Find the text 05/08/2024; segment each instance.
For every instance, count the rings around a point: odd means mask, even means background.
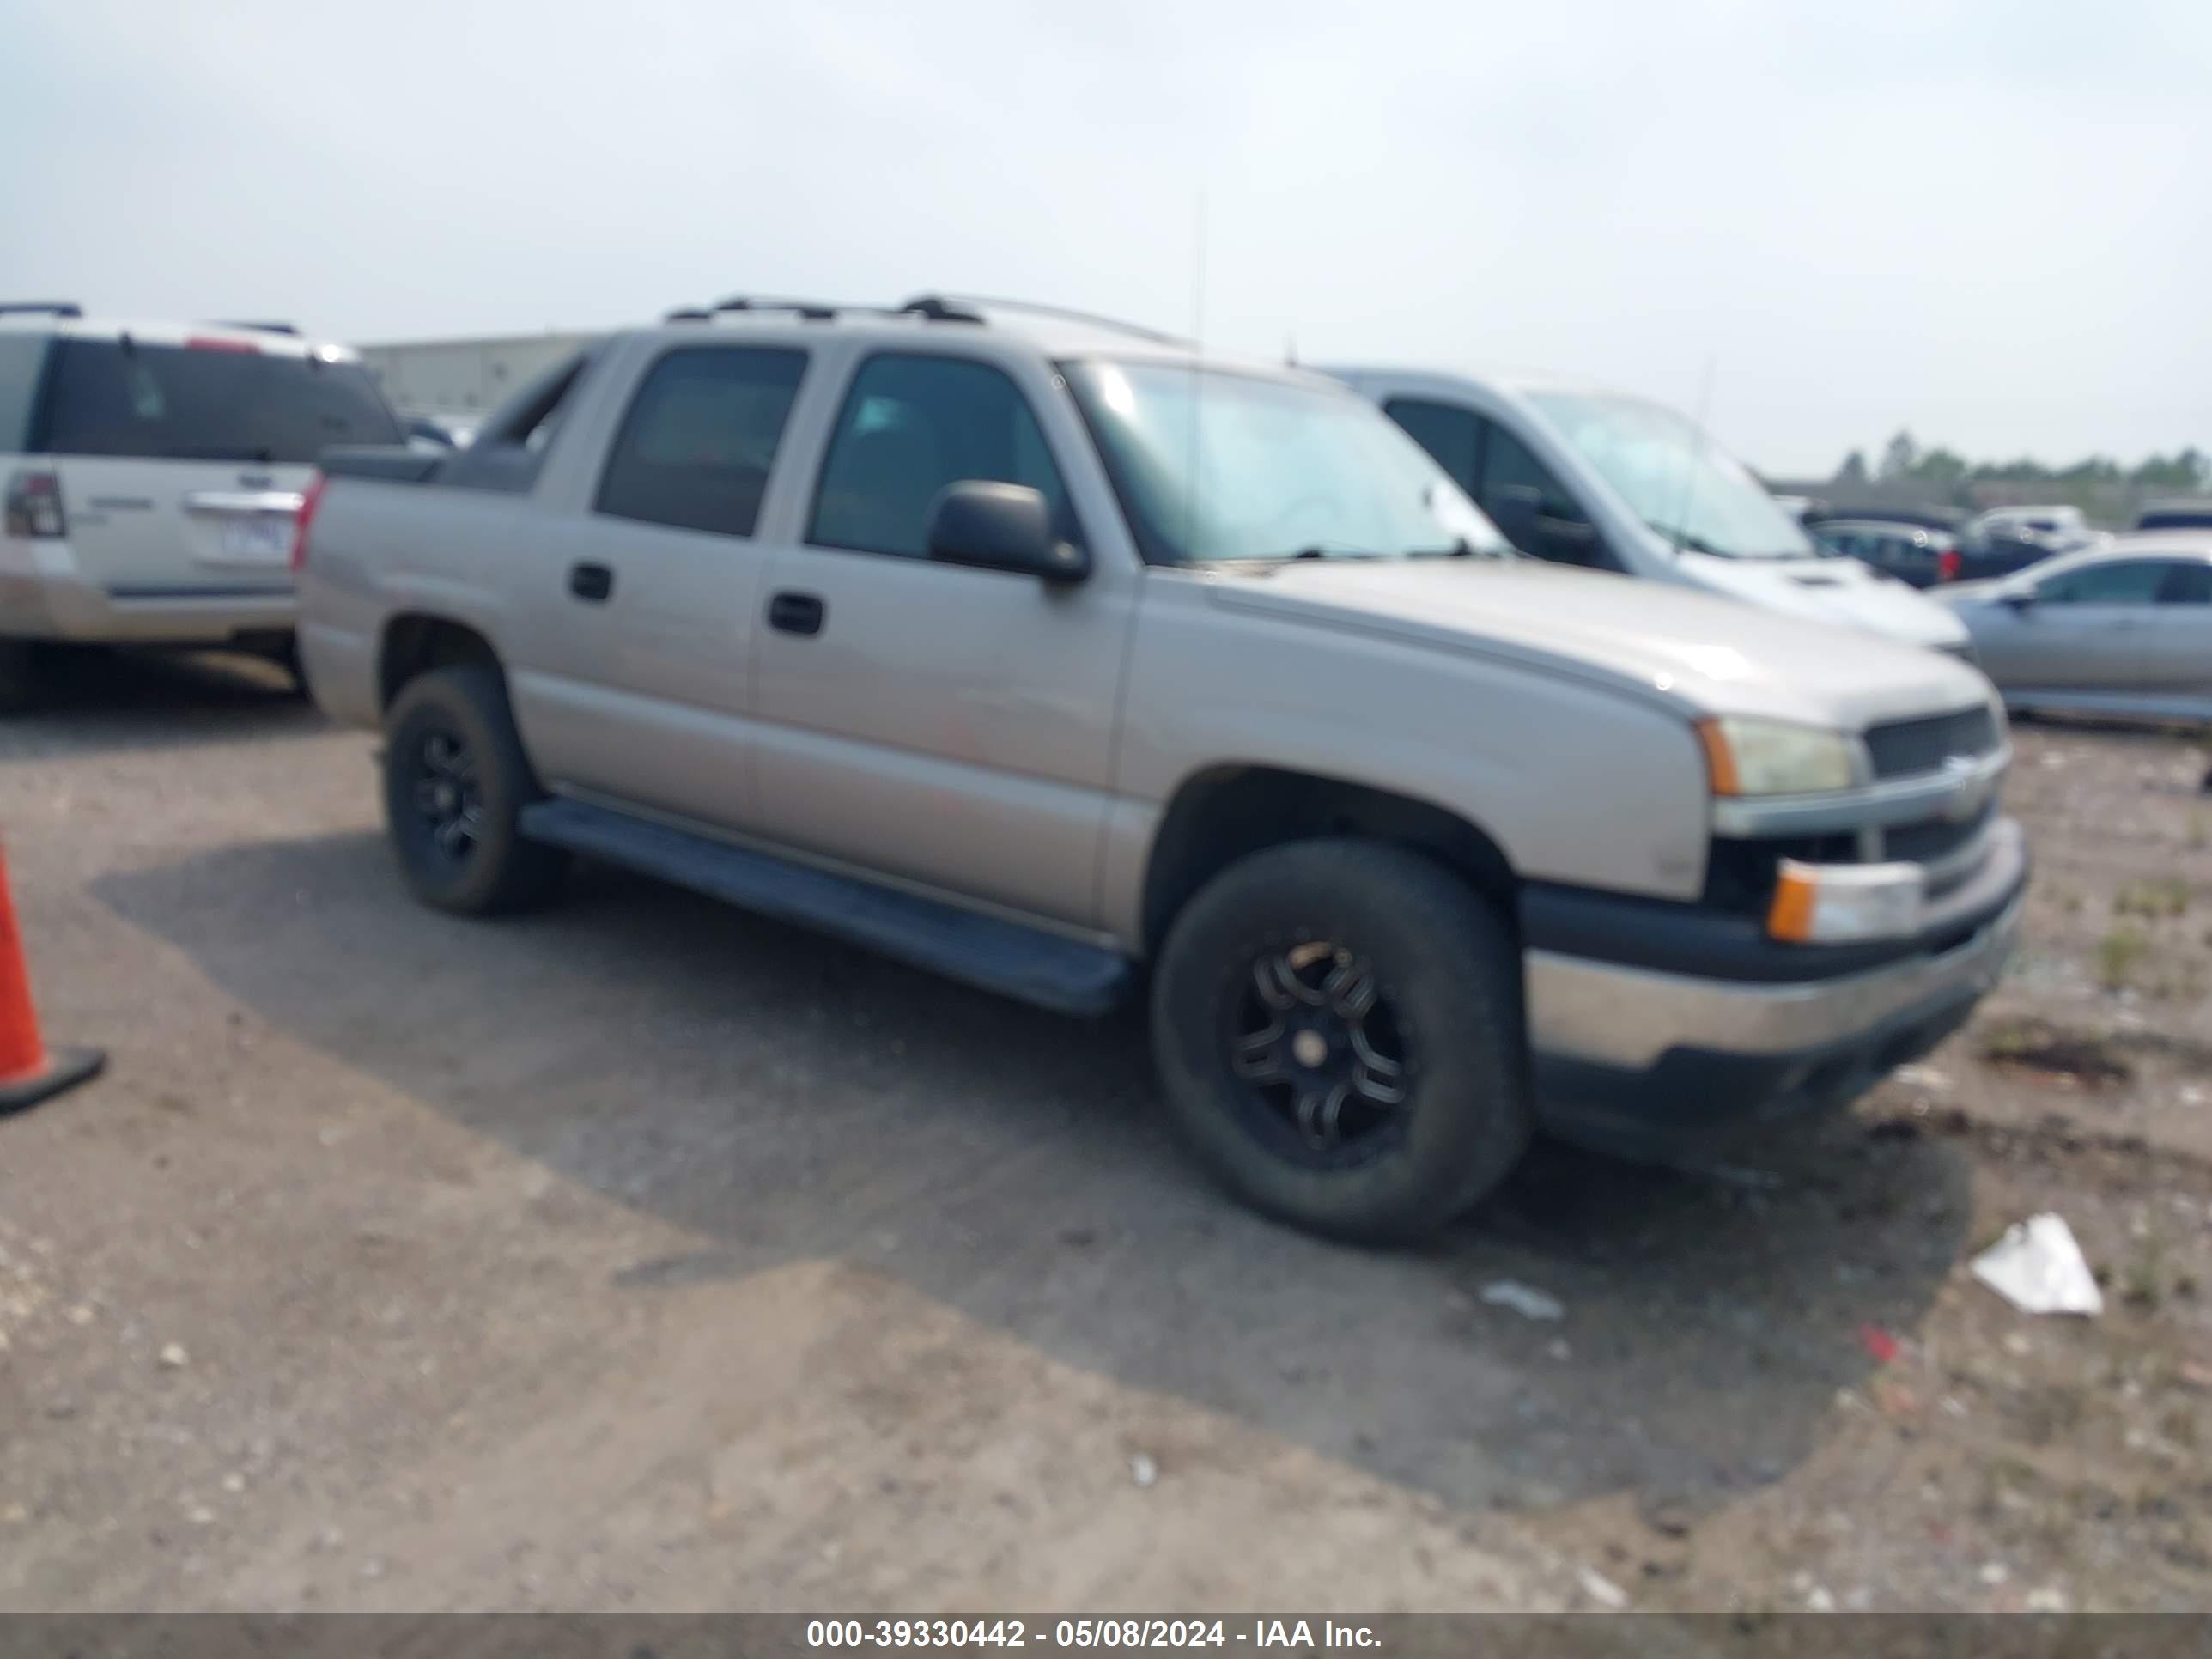
[[[957,1648],[976,1647],[1085,1649],[1224,1648],[1233,1644],[1258,1648],[1308,1649],[1316,1647],[1374,1650],[1380,1644],[1370,1626],[1300,1620],[1256,1620],[1234,1626],[1222,1620],[1127,1618],[1042,1620],[1008,1618],[964,1620],[815,1620],[806,1626],[806,1644],[811,1648]]]

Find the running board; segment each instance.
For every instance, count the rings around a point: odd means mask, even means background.
[[[888,957],[984,989],[1066,1013],[1096,1016],[1121,1003],[1133,979],[1127,958],[1103,948],[730,844],[616,811],[572,800],[555,799],[534,803],[521,812],[518,827],[525,836],[681,885],[757,913],[799,924],[873,949]]]

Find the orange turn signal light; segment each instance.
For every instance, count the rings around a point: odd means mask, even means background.
[[[1767,932],[1773,939],[1802,943],[1812,939],[1819,889],[1817,880],[1808,873],[1785,867],[1779,877],[1767,917]]]
[[[1732,751],[1717,721],[1703,720],[1696,723],[1695,729],[1707,765],[1711,792],[1717,796],[1733,797],[1740,793],[1740,784]]]

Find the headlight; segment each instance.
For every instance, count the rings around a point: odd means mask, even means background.
[[[1713,793],[1721,796],[1758,796],[1841,791],[1853,785],[1855,753],[1852,740],[1834,732],[1755,719],[1725,717],[1700,722],[1697,728],[1706,757]]]

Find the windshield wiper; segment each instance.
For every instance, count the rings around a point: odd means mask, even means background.
[[[1654,520],[1645,520],[1647,526],[1667,540],[1679,550],[1686,550],[1717,556],[1729,556],[1698,538],[1683,530],[1670,526]]]
[[[1449,546],[1408,549],[1403,556],[1408,558],[1479,557],[1504,560],[1516,556],[1509,544],[1503,544],[1480,548],[1463,536]]]

